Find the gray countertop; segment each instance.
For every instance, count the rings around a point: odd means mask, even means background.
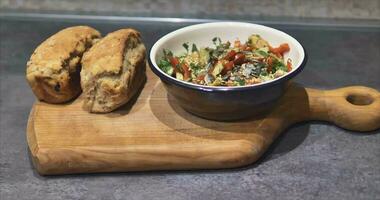
[[[326,123],[314,122],[298,124],[285,131],[259,162],[243,168],[220,170],[120,173],[83,175],[41,176],[34,170],[29,156],[25,132],[29,111],[35,99],[24,78],[25,64],[35,47],[50,35],[67,26],[85,24],[95,27],[104,34],[123,27],[133,27],[141,31],[144,40],[148,48],[161,36],[175,29],[197,22],[196,20],[165,20],[159,19],[152,21],[141,19],[78,19],[74,18],[54,19],[31,17],[26,18],[0,16],[0,37],[0,199],[157,199],[323,199],[380,199],[380,130],[368,133],[351,132]],[[362,85],[380,89],[380,25],[371,26],[329,25],[273,23],[266,24],[286,32],[298,39],[305,47],[309,57],[309,61],[304,71],[295,80],[309,87],[329,89],[351,85]]]

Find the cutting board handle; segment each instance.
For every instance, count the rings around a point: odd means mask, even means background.
[[[371,88],[360,86],[352,86],[333,90],[321,90],[307,89],[308,97],[309,97],[310,119],[314,119],[328,121],[332,122],[343,128],[355,131],[371,131],[380,128],[380,93],[376,90]]]

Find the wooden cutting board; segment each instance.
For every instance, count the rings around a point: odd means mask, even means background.
[[[252,119],[236,122],[219,122],[202,119],[194,116],[181,109],[172,98],[168,96],[160,80],[148,69],[147,74],[147,81],[141,92],[133,102],[112,113],[106,114],[89,114],[81,109],[83,99],[79,98],[72,102],[64,105],[54,105],[38,102],[34,104],[29,117],[27,132],[27,138],[34,164],[38,172],[45,175],[58,174],[135,171],[152,170],[206,169],[217,168],[231,168],[245,165],[255,162],[266,150],[284,129],[297,122],[309,120],[321,120],[328,121],[347,129],[357,131],[370,131],[380,127],[380,93],[374,89],[357,86],[328,91],[310,89],[294,84],[290,84],[287,92],[278,105],[271,113],[258,119]]]

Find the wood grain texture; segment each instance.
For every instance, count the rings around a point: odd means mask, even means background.
[[[347,129],[357,131],[370,131],[380,127],[380,93],[374,89],[357,86],[328,91],[309,89],[296,84],[290,84],[288,91],[271,113],[263,117],[236,122],[219,122],[202,119],[194,116],[182,110],[166,92],[160,80],[148,69],[147,74],[148,79],[140,94],[131,102],[114,112],[106,114],[91,114],[81,109],[82,99],[80,98],[64,105],[53,105],[40,102],[35,103],[30,114],[27,131],[27,138],[33,161],[38,172],[45,175],[56,174],[138,171],[154,170],[199,169],[232,168],[252,163],[258,159],[284,129],[295,123],[308,120],[321,120],[328,121]]]

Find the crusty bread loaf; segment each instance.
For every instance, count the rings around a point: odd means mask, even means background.
[[[110,33],[93,46],[89,51],[85,53],[82,60],[81,83],[84,99],[84,103],[83,108],[90,112],[103,113],[110,112],[128,102],[131,98],[138,90],[144,82],[146,78],[145,74],[146,62],[145,57],[146,51],[145,47],[140,38],[140,33],[132,29],[123,29]]]
[[[62,103],[70,100],[78,96],[81,92],[80,83],[81,58],[84,52],[91,47],[96,39],[100,37],[100,33],[96,30],[87,26],[77,26],[64,29],[50,37],[37,47],[27,64],[26,77],[28,82],[38,99],[44,101],[51,103]]]

